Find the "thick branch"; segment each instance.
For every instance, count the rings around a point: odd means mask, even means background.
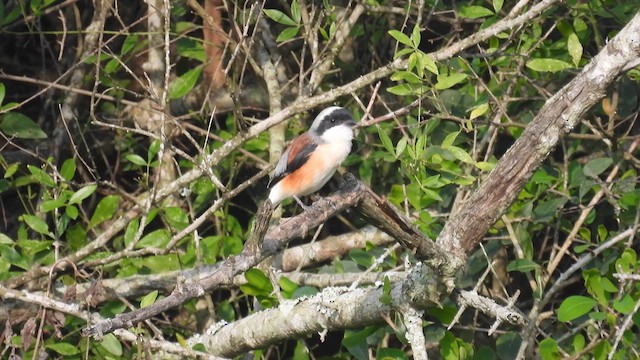
[[[456,258],[452,257],[440,248],[434,242],[413,226],[411,222],[407,219],[391,204],[386,200],[381,198],[369,189],[367,189],[361,205],[361,213],[366,216],[373,225],[384,231],[397,240],[409,249],[414,250],[419,257],[423,259],[428,259],[429,264],[434,268],[438,269],[445,274],[451,274],[463,264],[456,262]]]
[[[228,325],[216,324],[215,330],[190,341],[203,343],[209,352],[215,356],[234,357],[253,349],[263,348],[284,340],[332,330],[360,327],[383,322],[383,318],[394,308],[403,307],[421,297],[421,306],[434,306],[443,290],[434,279],[438,277],[427,267],[419,263],[404,280],[393,285],[389,293],[385,294],[382,288],[354,289],[336,287],[327,289],[310,298],[302,298],[282,304],[277,308],[269,309],[252,315]],[[384,303],[379,299],[384,295],[389,295],[391,304]]]
[[[536,117],[498,163],[496,167],[478,189],[447,222],[437,241],[441,247],[464,260],[469,252],[480,242],[488,230],[515,199],[534,171],[547,156],[565,134],[573,129],[585,112],[603,98],[607,89],[619,75],[638,64],[640,56],[640,13],[622,30],[603,49],[583,70],[579,75],[547,101]]]

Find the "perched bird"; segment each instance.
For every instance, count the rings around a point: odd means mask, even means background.
[[[332,106],[319,113],[313,122],[309,130],[292,141],[279,160],[269,182],[270,191],[269,198],[274,207],[288,197],[293,197],[304,209],[308,208],[300,201],[299,196],[304,196],[316,192],[326,184],[351,151],[353,136],[353,128],[356,124],[352,116],[346,109],[336,106]]]

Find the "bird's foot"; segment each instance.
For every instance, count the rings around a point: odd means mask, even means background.
[[[293,196],[293,198],[301,207],[304,211],[308,211],[313,210],[313,206],[309,206],[304,204],[297,196]]]

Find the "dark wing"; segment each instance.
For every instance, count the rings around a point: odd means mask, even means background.
[[[283,178],[296,170],[306,163],[313,152],[317,147],[317,143],[313,141],[312,136],[308,133],[304,133],[293,141],[280,158],[274,172],[269,181],[268,188],[273,184],[277,183]]]

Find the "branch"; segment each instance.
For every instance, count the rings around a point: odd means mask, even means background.
[[[507,322],[513,325],[523,325],[524,321],[523,316],[515,310],[511,308],[513,306],[502,306],[496,303],[493,299],[482,296],[475,291],[470,291],[460,290],[457,297],[456,302],[462,306],[469,306],[479,310],[485,314],[495,318],[498,323]]]
[[[362,194],[360,182],[353,180],[344,183],[341,189],[332,195],[314,203],[312,211],[306,211],[294,218],[289,219],[279,226],[265,235],[261,245],[254,234],[247,242],[242,252],[237,256],[228,258],[208,277],[197,280],[182,281],[178,283],[172,294],[148,307],[120,315],[113,319],[108,319],[83,329],[83,336],[100,336],[120,328],[129,327],[139,322],[179,305],[192,298],[203,295],[205,291],[221,286],[232,284],[234,276],[243,272],[254,266],[267,257],[274,254],[295,238],[303,236],[311,229],[321,224],[334,215],[359,202]],[[271,206],[263,206],[261,211],[272,211]]]
[[[251,350],[266,347],[284,340],[332,330],[361,327],[383,322],[383,318],[395,308],[406,308],[416,297],[416,293],[427,294],[443,293],[434,280],[437,276],[428,267],[418,263],[404,280],[393,285],[389,294],[385,294],[382,288],[355,288],[337,287],[327,288],[318,294],[308,298],[301,298],[283,303],[278,307],[256,313],[230,324],[218,323],[205,333],[188,341],[193,344],[202,343],[210,354],[225,357],[234,357]],[[388,304],[380,301],[382,295],[389,295],[392,301]],[[434,306],[438,302],[431,302],[429,306]]]
[[[277,274],[285,276],[296,283],[318,287],[335,286],[345,286],[356,281],[357,275],[364,278],[363,283],[372,283],[383,279],[384,274],[375,273],[368,277],[363,274],[341,274],[337,276],[329,274],[312,274],[300,272],[291,272],[297,269],[304,268],[341,256],[356,248],[365,249],[367,242],[376,245],[383,245],[395,241],[389,235],[371,226],[367,226],[361,229],[337,236],[331,236],[311,244],[304,244],[286,249],[273,256],[273,267],[285,272]],[[158,290],[162,293],[170,293],[173,289],[179,278],[194,279],[201,279],[211,276],[220,265],[214,264],[186,270],[171,271],[159,274],[141,275],[135,275],[125,278],[115,278],[76,284],[69,286],[64,286],[58,282],[54,288],[56,296],[61,297],[65,294],[75,294],[72,298],[77,300],[90,299],[91,306],[120,298],[130,298],[145,295],[154,290]],[[11,311],[8,304],[0,304],[0,323],[6,320],[5,314],[11,317]],[[233,286],[238,286],[247,282],[242,275],[237,275],[233,281]],[[386,274],[393,279],[399,278],[395,275]]]
[[[59,301],[40,294],[31,293],[27,291],[10,289],[0,285],[0,298],[5,299],[14,299],[26,303],[36,305],[62,313],[67,314],[86,321],[97,321],[103,319],[96,313],[91,313],[81,310],[80,304]],[[120,339],[134,343],[138,342],[142,342],[151,349],[166,353],[178,355],[182,357],[190,357],[214,360],[218,358],[202,352],[191,350],[170,342],[146,339],[142,340],[139,336],[129,331],[120,329],[114,333]]]
[[[622,30],[603,49],[583,70],[578,76],[547,101],[536,117],[498,163],[496,167],[481,185],[449,220],[436,241],[439,245],[464,261],[471,250],[478,244],[489,229],[515,199],[534,171],[548,155],[560,139],[576,125],[584,113],[603,98],[607,89],[619,75],[638,62],[640,55],[640,13]]]
[[[407,219],[391,204],[386,200],[380,197],[367,188],[360,210],[364,216],[366,216],[372,224],[387,233],[408,248],[415,251],[420,258],[427,259],[429,263],[433,268],[438,269],[448,276],[453,274],[462,264],[456,258],[451,256],[434,242],[413,226],[411,222]]]
[[[427,360],[428,358],[426,347],[426,342],[423,330],[422,320],[423,312],[410,307],[400,310],[406,328],[406,332],[405,336],[410,345],[413,352],[413,356],[414,360]]]

